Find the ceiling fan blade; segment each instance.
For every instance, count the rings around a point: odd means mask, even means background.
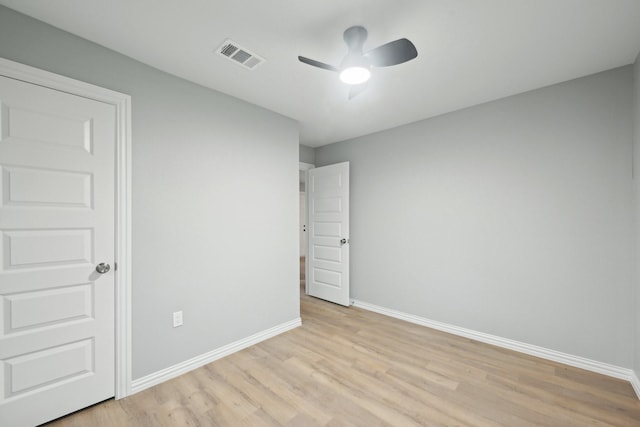
[[[298,56],[299,61],[306,64],[331,71],[338,72],[339,70],[337,67],[324,63],[307,58],[300,56]]]
[[[350,100],[361,93],[367,88],[368,84],[368,82],[367,82],[360,84],[351,86],[348,99]]]
[[[385,67],[400,64],[416,58],[418,54],[416,49],[412,42],[405,38],[403,38],[385,44],[369,51],[364,55],[370,60],[372,65],[378,67]]]

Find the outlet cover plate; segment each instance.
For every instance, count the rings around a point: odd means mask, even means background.
[[[184,325],[183,324],[183,312],[181,311],[175,311],[177,312],[173,312],[173,328]]]

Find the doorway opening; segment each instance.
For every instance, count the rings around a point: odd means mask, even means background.
[[[306,190],[308,170],[314,168],[314,165],[309,163],[299,162],[299,189],[300,193],[299,212],[299,220],[300,262],[300,292],[306,294],[307,292],[306,278],[307,274],[306,269],[306,261],[308,241],[307,238],[307,192]]]

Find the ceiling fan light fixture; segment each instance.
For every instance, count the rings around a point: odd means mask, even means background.
[[[352,85],[356,85],[364,83],[371,77],[371,73],[368,67],[361,66],[351,66],[346,68],[341,71],[339,76],[341,81],[347,84]]]
[[[353,26],[346,29],[343,34],[343,38],[348,50],[339,67],[304,57],[298,56],[299,61],[308,65],[329,71],[338,73],[341,81],[352,86],[349,92],[349,100],[366,89],[366,82],[370,79],[372,67],[387,67],[404,63],[417,57],[418,53],[412,42],[405,38],[398,39],[387,43],[365,52],[363,48],[368,34],[367,30],[361,26]]]

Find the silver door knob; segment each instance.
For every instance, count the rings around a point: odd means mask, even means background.
[[[110,271],[110,265],[106,263],[101,263],[96,266],[96,271],[101,274],[104,274]]]
[[[340,241],[340,244],[343,245],[349,242],[348,241],[346,238],[342,238]]]

